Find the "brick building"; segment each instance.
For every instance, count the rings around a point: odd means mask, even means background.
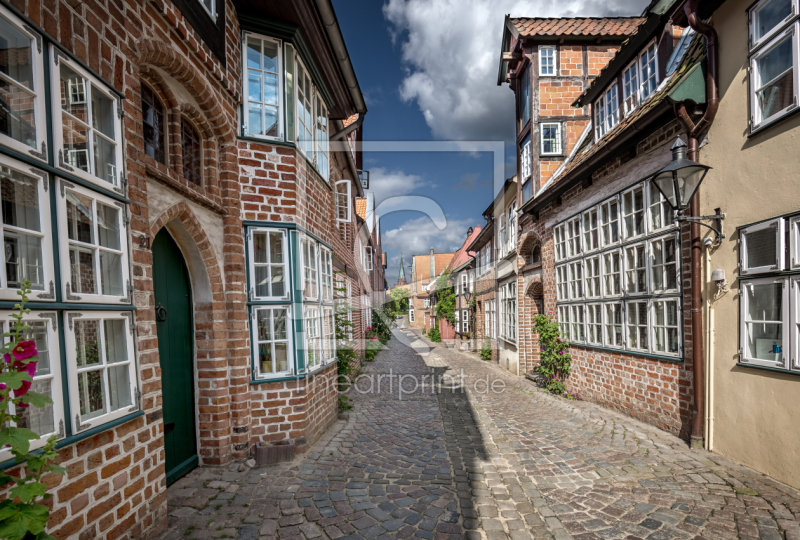
[[[433,248],[428,255],[413,255],[410,274],[411,278],[409,293],[409,323],[412,328],[424,328],[428,331],[431,327],[430,317],[431,315],[428,288],[443,271],[453,257],[454,253],[435,254]]]
[[[166,524],[166,486],[197,465],[220,465],[248,457],[255,443],[288,439],[302,452],[336,419],[334,308],[342,288],[341,302],[362,308],[371,306],[382,277],[362,264],[354,199],[364,195],[357,178],[361,160],[357,145],[366,108],[329,1],[300,0],[290,3],[165,0],[134,2],[13,1],[0,7],[4,47],[18,49],[5,83],[26,96],[0,127],[0,172],[5,212],[26,216],[24,223],[4,214],[6,263],[0,271],[0,301],[11,310],[21,280],[33,282],[30,321],[39,350],[47,352],[50,368],[36,373],[34,387],[49,392],[55,404],[34,419],[41,441],[56,433],[65,476],[46,477],[54,495],[48,532],[59,538],[133,538],[156,535]],[[351,313],[358,344],[365,312],[359,308]],[[382,261],[379,243],[373,246],[375,260]]]
[[[691,316],[687,309],[690,290],[688,255],[688,228],[680,229],[672,222],[670,207],[648,179],[671,160],[670,147],[680,131],[668,98],[699,60],[701,48],[672,20],[679,6],[675,2],[666,10],[646,11],[642,18],[610,19],[507,19],[500,80],[510,83],[518,98],[518,174],[520,178],[519,301],[521,364],[526,373],[538,364],[539,348],[534,334],[528,330],[532,317],[545,311],[557,318],[570,342],[573,365],[568,385],[585,398],[614,408],[687,438],[692,414]],[[554,102],[554,88],[562,88],[562,95]]]

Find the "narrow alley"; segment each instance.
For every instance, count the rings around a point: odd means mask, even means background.
[[[595,539],[750,538],[800,540],[800,492],[706,450],[690,450],[685,441],[614,412],[580,401],[568,401],[540,391],[534,384],[459,351],[442,346],[430,349],[409,330],[396,330],[387,348],[367,367],[357,385],[362,391],[350,390],[354,408],[309,451],[287,464],[241,471],[239,463],[227,468],[198,468],[168,488],[169,528],[163,540],[221,538],[341,539],[404,538],[490,540],[545,538],[590,540]],[[431,373],[441,385],[434,394],[429,385]],[[382,386],[369,388],[383,374]]]

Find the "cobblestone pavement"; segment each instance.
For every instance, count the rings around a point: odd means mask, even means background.
[[[346,422],[340,420],[311,450],[291,463],[258,470],[239,466],[197,469],[168,488],[169,530],[162,536],[163,540],[212,538],[317,540],[406,538],[432,540],[525,540],[543,538],[590,540],[659,540],[698,538],[762,538],[766,540],[800,540],[800,492],[716,454],[689,449],[684,441],[619,414],[582,402],[565,401],[538,390],[533,384],[464,353],[442,347],[430,349],[409,331],[400,330],[376,360],[365,367],[373,386],[371,393],[351,392],[354,408]],[[432,376],[443,383],[435,392],[429,384]],[[370,380],[364,378],[358,386],[365,390]]]

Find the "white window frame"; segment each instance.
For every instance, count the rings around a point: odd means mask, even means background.
[[[468,276],[466,272],[462,272],[460,276],[460,294],[463,294],[462,295],[466,293],[468,289]]]
[[[589,344],[603,346],[603,304],[599,303],[588,303],[584,312],[585,324],[585,341]],[[592,335],[595,339],[590,339]]]
[[[648,202],[646,189],[644,183],[638,183],[622,193],[620,197],[619,215],[620,223],[620,237],[622,241],[628,241],[643,237],[648,233],[648,214],[647,210]],[[625,217],[631,216],[632,223],[635,223],[635,217],[639,212],[642,216],[642,231],[637,233],[635,229],[629,232]],[[642,207],[639,211],[635,207],[635,191],[640,190],[642,194]],[[625,196],[630,193],[631,195],[631,203],[633,206],[632,212],[628,212],[625,200]]]
[[[569,300],[579,300],[584,299],[585,293],[583,279],[583,259],[578,259],[567,264],[568,270],[568,278]]]
[[[303,306],[303,338],[305,362],[305,372],[308,373],[315,371],[325,365],[324,358],[324,351],[322,331],[322,306],[317,304]],[[312,366],[311,351],[315,354],[314,362]]]
[[[564,336],[570,336],[570,305],[566,304],[558,306],[558,320],[560,333]]]
[[[350,223],[352,219],[352,204],[351,189],[352,185],[350,180],[342,180],[335,183],[335,191],[337,215],[337,223]],[[341,187],[345,188],[343,194]],[[344,196],[347,200],[342,200]]]
[[[586,312],[584,304],[572,304],[569,306],[570,312],[570,319],[569,326],[570,330],[569,337],[570,341],[574,343],[584,343],[586,339],[585,318]]]
[[[622,76],[623,88],[623,104],[624,114],[626,117],[639,106],[639,58],[634,59],[623,72]]]
[[[37,185],[37,193],[39,205],[40,232],[8,225],[0,224],[0,246],[5,246],[5,240],[6,230],[10,233],[17,232],[23,234],[40,238],[42,252],[41,256],[44,290],[33,290],[28,296],[31,301],[55,301],[55,290],[54,279],[55,271],[53,253],[54,255],[51,218],[52,214],[50,201],[48,173],[39,169],[35,169],[0,153],[0,166],[10,169],[24,176],[29,180]],[[0,264],[0,299],[4,300],[19,301],[19,296],[17,292],[18,288],[10,288],[8,284],[6,264]]]
[[[790,242],[789,265],[790,270],[796,270],[800,269],[800,216],[795,216],[789,220],[789,234]]]
[[[335,323],[335,308],[331,305],[323,305],[320,310],[321,340],[324,352],[322,361],[324,365],[328,365],[335,360],[337,351]]]
[[[516,235],[517,223],[516,200],[513,200],[507,210],[507,218],[508,222],[507,231],[507,239],[506,254],[516,251]]]
[[[621,297],[624,293],[625,288],[624,283],[624,254],[622,248],[616,248],[611,250],[605,251],[600,254],[601,260],[601,278],[602,298],[612,298]],[[606,277],[618,275],[619,292],[608,292]],[[618,271],[614,271],[607,264],[606,255],[612,255],[616,252],[619,262],[619,266]]]
[[[566,264],[555,267],[556,283],[557,301],[565,301],[569,300],[569,269],[567,264]]]
[[[789,365],[790,349],[790,332],[787,326],[791,323],[790,310],[789,277],[763,277],[761,278],[749,279],[741,283],[740,290],[740,362],[742,363],[783,369],[787,369]],[[747,357],[747,324],[754,322],[748,318],[748,311],[750,294],[749,289],[756,285],[776,283],[782,283],[782,290],[781,323],[783,327],[782,332],[782,357],[780,361],[765,360]],[[767,321],[772,325],[777,322]],[[797,357],[793,361],[797,363]]]
[[[315,88],[314,137],[314,155],[313,162],[315,167],[327,184],[329,183],[330,161],[329,134],[329,121],[327,108],[320,94]],[[321,132],[324,137],[319,137]]]
[[[273,228],[267,227],[256,227],[248,229],[248,269],[250,277],[250,296],[253,300],[262,301],[266,301],[285,300],[290,298],[291,284],[291,266],[289,263],[289,236],[286,229]],[[284,279],[284,288],[285,294],[281,296],[261,296],[257,295],[256,278],[255,245],[254,238],[256,234],[267,233],[268,242],[271,242],[270,233],[277,233],[282,234],[282,251]],[[272,272],[271,268],[281,264],[271,263],[258,263],[259,266],[267,266],[269,270],[268,278],[271,283]],[[272,292],[271,286],[269,291]]]
[[[561,261],[567,259],[567,249],[566,226],[566,221],[553,227],[553,232],[555,252],[555,261]]]
[[[318,301],[320,298],[320,251],[320,244],[314,238],[302,233],[300,237],[302,280],[303,299],[310,301]],[[307,260],[309,257],[308,248],[314,247],[314,258],[313,265],[308,265]],[[306,286],[307,282],[312,286],[312,290],[307,295]],[[313,284],[311,281],[313,275]]]
[[[64,321],[67,326],[66,336],[67,370],[68,374],[70,407],[75,415],[71,418],[73,434],[78,434],[88,429],[98,427],[139,410],[138,395],[140,386],[134,348],[134,316],[132,312],[123,313],[108,311],[65,311],[64,316]],[[80,372],[93,371],[95,367],[103,367],[104,375],[108,372],[108,367],[127,365],[129,373],[131,405],[127,407],[110,412],[110,393],[107,383],[105,389],[105,405],[108,413],[90,418],[84,423],[80,415],[79,388],[78,377],[79,373],[75,356],[77,348],[77,341],[75,335],[75,325],[77,320],[95,320],[100,321],[98,325],[100,336],[98,340],[99,348],[105,357],[104,343],[105,329],[104,320],[123,320],[126,331],[126,347],[128,358],[127,363],[106,364],[105,360],[101,365],[81,368]]]
[[[651,299],[649,308],[650,310],[648,325],[649,329],[650,348],[653,353],[662,356],[669,356],[680,357],[682,353],[682,335],[681,318],[680,314],[681,310],[681,299],[678,297],[664,297],[662,298],[655,298]],[[665,334],[665,344],[668,342],[667,337],[667,329],[671,328],[675,328],[677,335],[677,351],[660,351],[656,349],[656,332],[663,327]],[[676,326],[668,325],[666,319],[666,303],[674,302],[676,305]],[[656,325],[656,310],[658,304],[665,304],[665,320],[664,325]]]
[[[254,365],[255,365],[253,378],[259,380],[289,376],[294,373],[294,367],[295,359],[293,342],[294,328],[292,305],[259,305],[252,307],[251,314],[251,339],[253,354]],[[263,311],[266,310],[273,312],[277,310],[285,310],[287,319],[286,328],[287,336],[287,340],[274,340],[274,313],[270,315],[271,330],[273,339],[268,341],[262,341],[258,339],[258,311]],[[269,343],[274,357],[274,343],[279,343],[281,342],[287,342],[287,349],[288,369],[284,371],[277,371],[277,364],[273,359],[273,367],[276,371],[269,373],[262,372],[258,356],[258,350],[261,343]]]
[[[51,82],[53,135],[56,155],[56,167],[72,174],[95,185],[121,193],[124,191],[122,184],[122,173],[124,166],[123,146],[124,146],[123,128],[121,120],[121,101],[119,97],[108,89],[105,84],[100,81],[58,50],[55,46],[51,44]],[[89,104],[87,122],[76,120],[87,126],[88,138],[86,153],[89,166],[89,172],[70,165],[64,148],[63,125],[62,114],[70,114],[62,111],[60,96],[60,63],[64,63],[72,70],[86,81],[84,100]],[[110,182],[105,175],[110,171],[105,171],[104,176],[98,176],[94,168],[93,150],[94,146],[94,135],[100,131],[92,127],[92,119],[91,94],[96,91],[112,101],[112,118],[114,125],[115,137],[113,142],[115,146],[115,169],[111,171],[115,182]],[[109,139],[105,134],[99,134],[101,138]]]
[[[115,304],[122,303],[129,304],[131,300],[130,285],[131,281],[130,272],[129,232],[125,217],[127,210],[124,204],[92,190],[71,183],[63,179],[58,179],[58,212],[62,289],[65,301],[72,303],[94,303]],[[92,208],[93,214],[93,236],[95,243],[91,244],[70,240],[68,236],[67,203],[67,190],[93,200]],[[69,262],[70,243],[93,250],[95,257],[95,273],[97,294],[91,294],[80,292],[75,292],[71,282],[71,270]],[[118,210],[120,241],[120,251],[108,248],[100,247],[98,235],[97,202]],[[123,295],[102,295],[102,281],[99,255],[101,251],[113,252],[121,255]]]
[[[57,312],[35,310],[25,315],[22,323],[46,323],[50,369],[50,374],[34,375],[33,383],[48,379],[52,381],[51,394],[53,413],[53,431],[39,434],[39,438],[30,441],[30,451],[43,447],[50,436],[56,435],[58,439],[63,439],[66,435],[64,425],[65,419],[61,354],[59,337],[57,329]],[[11,325],[16,322],[11,316],[19,312],[4,309],[0,314],[0,332],[10,332]],[[11,450],[7,448],[0,451],[0,460],[4,461],[12,458]],[[12,404],[9,412],[13,414],[14,408]],[[38,391],[33,386],[30,391]],[[9,338],[3,338],[7,342]]]
[[[795,22],[785,29],[777,33],[756,52],[750,56],[750,78],[749,85],[751,116],[751,132],[780,119],[798,106],[800,90],[798,86],[800,82],[800,67],[798,46],[800,48],[800,22]],[[764,117],[758,104],[757,91],[771,81],[761,81],[757,67],[757,61],[770,52],[787,39],[791,41],[792,57],[792,70],[794,98],[792,103],[768,117]]]
[[[373,255],[372,246],[366,246],[364,249],[364,270],[368,272],[373,270]]]
[[[764,35],[757,39],[755,37],[755,26],[757,19],[756,14],[771,1],[769,0],[761,0],[748,10],[749,44],[749,49],[751,52],[769,41],[786,27],[787,23],[796,17],[798,13],[798,0],[791,0],[792,8],[790,14],[772,28]]]
[[[594,119],[595,141],[600,139],[606,134],[606,119],[605,98],[605,94],[596,100],[593,106]]]
[[[521,146],[520,153],[520,162],[521,176],[523,181],[532,176],[531,137],[530,132],[524,140]]]
[[[567,258],[572,258],[580,256],[583,253],[582,240],[583,233],[581,220],[581,216],[579,215],[566,221],[566,227],[565,231],[567,235]]]
[[[598,220],[600,232],[600,244],[602,248],[618,245],[622,237],[621,208],[619,197],[615,196],[602,202],[598,207]],[[616,240],[606,241],[605,234],[607,228],[609,236],[613,236],[613,224],[616,224]],[[611,209],[615,205],[617,212],[616,218],[612,220],[612,213]]]
[[[648,98],[656,93],[660,82],[659,78],[658,47],[654,39],[646,46],[641,51],[637,59],[637,67],[639,78],[639,104],[645,102]],[[648,58],[651,48],[652,50],[652,59],[654,72],[652,76],[645,79],[642,67],[642,62]],[[649,81],[654,79],[653,89],[646,94],[645,86]]]
[[[652,329],[650,317],[650,307],[651,301],[643,298],[634,298],[625,301],[624,322],[624,331],[623,338],[626,349],[633,351],[644,352],[649,352],[651,349]],[[629,317],[633,310],[638,316],[638,310],[632,306],[644,304],[645,308],[645,312],[647,319],[644,324],[634,324],[630,324]],[[637,329],[637,343],[641,346],[640,339],[639,328],[644,327],[647,333],[646,339],[643,347],[633,347],[629,338],[629,333],[632,327]]]
[[[283,42],[278,39],[251,32],[243,32],[242,39],[242,97],[243,105],[242,124],[242,133],[247,136],[267,140],[284,140],[284,78]],[[267,107],[273,108],[277,110],[278,135],[274,136],[249,132],[249,106],[251,102],[249,92],[249,73],[250,69],[247,65],[248,39],[260,40],[262,48],[265,41],[275,43],[278,51],[277,58],[277,68],[275,73],[265,70],[262,64],[257,70],[262,78],[261,83],[262,100],[265,87],[263,76],[265,73],[274,74],[277,80],[277,92],[278,100],[277,104],[269,104],[263,101],[251,101],[262,106],[262,127],[264,127]],[[260,59],[263,63],[263,51]]]
[[[637,296],[641,296],[650,294],[650,258],[648,250],[648,246],[646,242],[627,243],[622,249],[623,251],[623,294],[628,297]],[[630,272],[638,272],[644,270],[645,280],[643,290],[639,290],[637,281],[636,285],[636,290],[630,290],[629,286],[631,282]],[[629,267],[627,255],[629,249],[633,249],[635,254],[634,257],[639,265]],[[637,248],[642,247],[641,257],[639,261]]]
[[[602,297],[603,290],[602,271],[602,262],[600,253],[583,259],[584,297],[591,299],[597,299]],[[598,273],[593,273],[595,269]]]
[[[740,237],[740,271],[742,275],[751,275],[782,270],[785,266],[784,253],[785,253],[784,244],[785,233],[784,232],[784,218],[777,218],[740,229],[739,233]],[[748,235],[768,228],[774,228],[777,236],[776,243],[776,265],[763,266],[757,267],[750,267],[748,261]]]
[[[321,301],[328,303],[333,302],[334,298],[333,291],[333,277],[332,252],[329,248],[321,244],[320,243],[318,248],[320,265],[320,271],[319,275],[320,287]]]
[[[466,333],[469,332],[469,319],[468,310],[462,310],[462,315],[461,319],[462,327],[462,333]]]
[[[558,122],[543,122],[539,124],[540,142],[540,156],[559,156],[563,155],[562,123]],[[555,126],[556,130],[555,144],[554,145],[555,150],[548,152],[545,151],[545,139],[543,135],[545,127],[552,127]]]
[[[667,294],[676,293],[680,291],[681,269],[681,259],[680,238],[676,233],[649,239],[646,254],[648,261],[648,290],[651,290],[653,294]],[[666,260],[660,265],[655,265],[655,251],[654,244],[659,243],[663,244],[670,239],[673,239],[675,243],[675,259],[674,263],[667,263]],[[673,288],[666,288],[666,275],[666,268],[671,264],[675,264],[676,286]],[[658,267],[662,268],[662,282],[665,286],[665,288],[659,289],[655,289],[655,273]],[[662,248],[662,253],[667,253]]]
[[[673,228],[677,228],[674,220],[674,211],[669,203],[652,181],[648,181],[646,187],[647,225],[647,231],[651,233]],[[654,222],[657,213],[662,225],[659,227],[655,227]],[[654,203],[653,199],[654,197],[658,198]]]
[[[582,217],[583,245],[584,253],[589,253],[599,250],[601,245],[600,238],[601,232],[599,207],[595,206],[583,212]],[[594,217],[594,227],[592,227],[592,214]]]
[[[557,56],[555,46],[539,46],[539,76],[553,77],[558,75]],[[549,60],[550,65],[545,67],[544,59]],[[547,54],[542,54],[546,51],[550,52]]]
[[[605,347],[623,349],[625,345],[626,330],[625,325],[626,322],[625,303],[621,300],[613,302],[608,302],[603,304],[603,342]],[[615,306],[619,306],[620,321],[618,324],[610,320],[609,313],[609,309]],[[609,332],[609,327],[615,327],[620,326],[620,343],[615,340]]]
[[[32,84],[34,88],[29,88],[4,73],[0,73],[0,78],[10,85],[17,87],[24,93],[32,97],[33,101],[35,132],[35,148],[4,134],[0,134],[0,143],[21,153],[45,162],[48,160],[47,136],[47,128],[49,121],[46,111],[44,64],[44,59],[42,47],[42,37],[27,24],[14,15],[11,11],[4,6],[0,6],[0,17],[4,18],[11,26],[31,40],[30,52],[31,66],[33,78]]]
[[[308,160],[313,162],[315,126],[315,119],[316,119],[314,107],[315,102],[314,95],[314,85],[310,75],[299,55],[295,55],[296,70],[295,75],[294,89],[295,117],[295,139],[297,148]],[[306,121],[301,120],[300,113],[300,101],[308,109],[310,118],[308,120],[309,126]],[[301,100],[300,89],[302,78],[306,79],[308,90]],[[306,141],[305,136],[301,137],[301,132],[309,135],[310,138]]]
[[[800,276],[792,276],[790,280],[790,300],[789,304],[791,312],[790,315],[790,332],[788,332],[791,346],[790,355],[790,369],[796,371],[800,371]]]

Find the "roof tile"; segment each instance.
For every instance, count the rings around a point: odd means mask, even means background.
[[[522,37],[549,36],[627,36],[635,32],[638,26],[646,20],[640,17],[596,18],[589,17],[581,18],[559,18],[522,17],[509,19]]]

